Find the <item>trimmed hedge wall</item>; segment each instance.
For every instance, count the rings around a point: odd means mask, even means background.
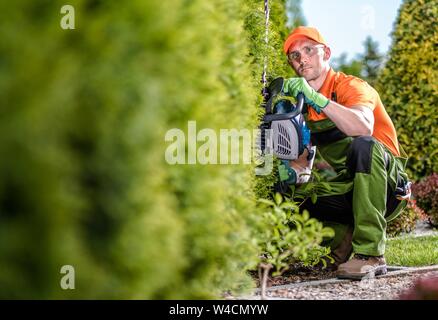
[[[271,43],[267,53],[262,43],[264,21],[262,1],[136,0],[123,3],[116,1],[70,1],[75,9],[75,30],[63,30],[60,26],[62,1],[18,1],[0,3],[0,89],[2,93],[0,129],[0,298],[103,298],[180,299],[218,297],[224,290],[245,288],[253,284],[245,272],[257,264],[257,242],[251,236],[252,227],[248,217],[255,212],[255,189],[261,196],[269,197],[269,180],[255,181],[252,166],[235,165],[231,166],[169,165],[164,160],[166,131],[173,128],[186,129],[188,120],[196,120],[197,128],[256,128],[261,109],[259,90],[263,54],[269,54],[269,77],[287,74],[286,61],[281,55],[282,40],[286,33],[283,0],[271,1]],[[75,290],[62,290],[60,269],[64,264],[75,267]]]

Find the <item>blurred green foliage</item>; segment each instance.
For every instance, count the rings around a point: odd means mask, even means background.
[[[74,1],[76,30],[60,29],[60,8],[65,4],[60,1],[21,1],[0,4],[2,42],[0,46],[1,65],[0,88],[2,95],[0,182],[0,278],[1,298],[148,298],[165,295],[170,283],[177,283],[177,276],[191,261],[184,254],[185,221],[178,215],[177,198],[168,188],[169,174],[163,161],[163,136],[167,121],[166,110],[171,108],[161,92],[167,84],[163,83],[163,73],[170,73],[159,62],[171,58],[172,34],[177,17],[168,2],[133,1],[123,6],[115,1]],[[61,265],[74,265],[77,289],[64,291],[59,287]]]
[[[374,86],[376,81],[378,77],[379,71],[381,70],[382,64],[384,57],[383,55],[379,53],[378,42],[373,40],[371,36],[367,36],[366,40],[363,42],[364,48],[364,53],[359,55],[359,57],[363,65],[362,73],[363,79],[367,81],[371,86]]]
[[[215,298],[226,290],[241,290],[254,284],[245,271],[256,267],[261,249],[253,216],[261,212],[256,206],[257,196],[269,198],[275,177],[254,178],[254,165],[171,165],[165,162],[165,133],[171,128],[179,128],[186,132],[188,121],[195,120],[197,129],[210,128],[217,132],[222,128],[257,128],[262,111],[260,91],[264,57],[268,58],[268,80],[291,72],[282,53],[282,43],[287,34],[284,0],[271,1],[270,44],[265,48],[263,1],[137,0],[121,3],[117,1],[75,0],[68,3],[75,8],[75,30],[63,30],[60,26],[62,1],[18,0],[0,3],[0,83],[1,101],[0,136],[0,298],[63,298],[184,299]],[[61,290],[62,265],[75,267],[75,290]]]
[[[347,60],[347,54],[343,53],[338,57],[333,59],[333,64],[335,69],[344,73],[348,75],[352,75],[361,78],[366,81],[372,86],[374,86],[379,74],[380,70],[381,70],[384,57],[383,55],[379,53],[378,42],[373,40],[371,36],[367,36],[367,37],[363,43],[364,48],[364,52],[356,55],[356,57],[348,61]]]
[[[417,180],[438,170],[438,114],[436,110],[438,103],[438,30],[435,25],[438,18],[438,0],[405,0],[400,8],[392,36],[393,40],[388,60],[379,77],[376,87],[397,129],[399,140],[410,158],[407,168],[411,178]]]
[[[358,58],[355,59],[347,60],[347,53],[343,52],[339,57],[334,58],[332,62],[333,64],[333,68],[337,71],[343,72],[344,73],[348,75],[352,75],[357,77],[361,77],[361,73],[363,68],[362,60],[361,62]]]
[[[302,0],[286,0],[285,4],[286,6],[287,24],[286,22],[287,27],[291,28],[302,25],[307,25],[307,22],[305,18],[301,9]]]

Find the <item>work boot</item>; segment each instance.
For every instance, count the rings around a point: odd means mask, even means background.
[[[326,261],[327,265],[325,269],[328,271],[336,271],[339,265],[344,263],[349,260],[353,250],[352,245],[353,228],[349,226],[347,230],[345,235],[337,247],[331,251],[330,256],[335,260],[332,262],[328,259],[323,259]]]
[[[385,260],[383,256],[370,256],[358,254],[355,254],[353,258],[347,262],[339,265],[337,272],[337,277],[343,279],[355,279],[359,280],[366,276],[371,274],[378,275],[387,274],[387,268]]]

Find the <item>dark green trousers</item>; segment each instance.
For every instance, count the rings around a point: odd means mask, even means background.
[[[324,160],[328,162],[335,170],[337,175],[329,179],[330,191],[320,192],[315,205],[308,199],[302,205],[302,209],[307,209],[311,215],[317,218],[335,230],[335,236],[330,245],[333,249],[339,244],[346,232],[348,225],[354,225],[353,240],[353,253],[375,256],[383,255],[385,250],[387,222],[397,217],[406,206],[408,201],[397,200],[394,193],[397,186],[407,182],[407,176],[404,172],[407,159],[403,157],[396,157],[380,142],[369,136],[355,137],[346,137],[333,143],[318,146],[318,151]]]

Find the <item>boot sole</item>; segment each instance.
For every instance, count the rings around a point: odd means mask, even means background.
[[[340,279],[345,279],[360,280],[373,272],[371,271],[367,273],[340,273],[335,276]],[[376,267],[373,271],[375,276],[387,274],[387,267],[386,265],[384,266],[380,266]]]

